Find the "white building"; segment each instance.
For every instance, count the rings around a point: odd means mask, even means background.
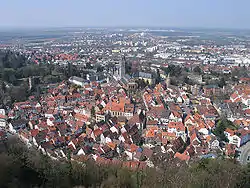
[[[83,87],[85,84],[85,80],[84,79],[79,77],[73,76],[74,77],[70,77],[69,80],[70,83]]]

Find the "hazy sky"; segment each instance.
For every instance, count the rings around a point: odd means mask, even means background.
[[[49,27],[72,26],[144,26],[189,27],[233,28],[250,28],[250,13],[249,9],[250,5],[250,0],[0,0],[0,27]]]

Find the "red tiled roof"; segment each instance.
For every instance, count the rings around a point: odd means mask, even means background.
[[[238,98],[233,102],[238,103],[236,102],[241,102],[241,98]]]
[[[102,134],[102,131],[100,129],[96,129],[93,131],[95,136],[96,137]]]
[[[116,147],[116,144],[112,142],[108,142],[110,143],[107,143],[107,146],[111,148],[113,151]]]
[[[6,115],[0,114],[0,119],[6,119],[8,117]]]
[[[77,120],[82,121],[88,121],[88,117],[82,114],[76,113],[74,116]]]
[[[169,128],[176,128],[176,130],[183,131],[185,131],[185,127],[182,122],[169,122],[168,127]]]
[[[0,130],[0,137],[2,137],[6,134],[5,133],[3,130]]]
[[[172,114],[176,117],[180,118],[182,116],[176,111],[172,111]]]
[[[198,139],[197,135],[196,130],[194,130],[193,133],[192,132],[190,139],[192,143],[197,137]]]
[[[250,115],[250,109],[247,109],[243,112],[245,112],[245,114]]]
[[[32,129],[31,131],[30,129],[31,136],[34,137],[39,133],[39,130],[37,129]]]
[[[224,131],[230,134],[232,137],[235,133],[235,131],[228,128]]]
[[[241,79],[240,77],[240,81],[250,81],[250,78],[246,77],[242,77]]]
[[[174,155],[174,157],[179,159],[183,161],[188,161],[190,158],[190,156],[183,154],[182,154],[178,152]]]
[[[151,138],[155,136],[155,133],[153,129],[150,129],[146,131],[146,135],[144,135],[148,138]]]
[[[231,96],[231,98],[235,100],[238,96],[238,95],[235,91]]]
[[[136,150],[140,147],[136,146],[138,145],[132,144],[130,146],[130,151],[133,152],[138,151]]]
[[[157,125],[158,121],[156,120],[148,120],[147,123],[147,125]]]

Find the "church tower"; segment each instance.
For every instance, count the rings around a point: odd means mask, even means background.
[[[166,83],[167,89],[170,85],[170,75],[169,73],[166,79]]]
[[[126,60],[124,55],[119,65],[119,70],[120,68],[119,73],[120,78],[124,78],[125,74],[125,66]]]

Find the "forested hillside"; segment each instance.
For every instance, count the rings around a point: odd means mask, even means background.
[[[92,161],[77,162],[68,160],[62,161],[57,161],[53,160],[48,157],[41,154],[35,150],[28,150],[16,137],[1,143],[0,164],[0,188],[8,188],[46,187],[50,188],[55,187],[65,188],[76,187],[89,187],[118,188],[123,187],[130,188],[152,188],[171,187],[176,188],[187,187],[194,188],[206,187],[209,188],[214,187],[218,188],[233,187],[250,188],[250,166],[241,166],[231,161],[225,160],[203,160],[199,162],[188,165],[174,160],[169,160],[166,164],[162,164],[158,169],[151,168],[140,170],[131,170],[120,166],[98,165]]]
[[[27,99],[27,97],[36,92],[36,86],[31,90],[29,90],[28,78],[34,76],[38,78],[40,84],[55,83],[63,80],[67,78],[67,71],[63,68],[59,66],[54,65],[45,63],[40,64],[36,64],[28,59],[29,58],[19,53],[8,51],[0,51],[0,103],[2,107],[9,106],[16,101],[23,101]]]

